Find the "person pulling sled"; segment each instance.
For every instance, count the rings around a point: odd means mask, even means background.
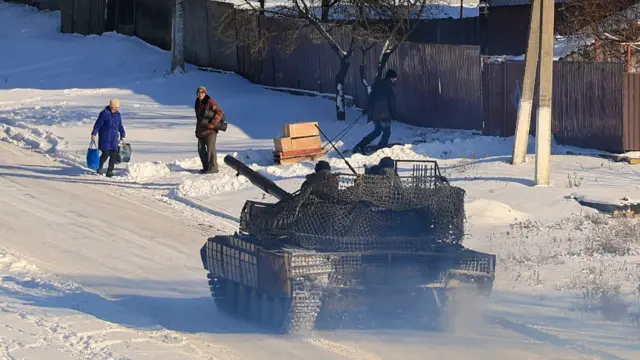
[[[394,88],[397,77],[396,71],[389,69],[386,73],[384,78],[374,83],[365,108],[362,113],[368,115],[368,122],[374,122],[374,130],[363,138],[353,149],[353,153],[365,153],[365,147],[381,134],[382,136],[377,147],[383,147],[387,146],[391,133],[390,125],[393,120],[397,119],[397,111],[396,98]]]

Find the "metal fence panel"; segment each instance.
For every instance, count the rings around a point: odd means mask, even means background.
[[[559,143],[581,147],[615,151],[622,150],[622,120],[623,116],[622,89],[623,68],[621,64],[556,61],[554,65],[552,126],[555,138]],[[484,133],[488,135],[511,136],[515,135],[515,128],[524,72],[524,63],[520,61],[509,61],[484,65],[483,82],[490,85],[484,87],[485,121]],[[535,136],[537,100],[536,95],[531,116],[530,134]]]
[[[623,150],[628,151],[640,151],[640,74],[636,73],[624,73],[624,79],[623,92],[624,100],[623,135]]]

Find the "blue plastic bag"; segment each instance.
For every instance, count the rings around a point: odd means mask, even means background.
[[[100,156],[99,151],[94,140],[92,140],[88,149],[86,157],[87,165],[87,167],[91,169],[96,170],[99,168]]]

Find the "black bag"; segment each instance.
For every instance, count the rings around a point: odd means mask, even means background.
[[[214,126],[214,130],[221,131],[225,132],[227,129],[227,123],[226,123],[222,121],[220,122],[219,122]]]
[[[130,161],[132,149],[130,143],[127,143],[121,142],[118,148],[118,152],[116,156],[116,163],[118,164],[123,163],[127,163]]]
[[[225,132],[227,130],[226,115],[227,114],[224,114],[220,122],[219,122],[214,126],[214,130],[221,131]]]

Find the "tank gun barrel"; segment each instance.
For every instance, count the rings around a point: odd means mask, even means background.
[[[261,174],[253,170],[237,159],[230,155],[226,155],[224,158],[225,165],[226,164],[248,179],[253,184],[262,190],[280,200],[292,197],[292,195]]]

